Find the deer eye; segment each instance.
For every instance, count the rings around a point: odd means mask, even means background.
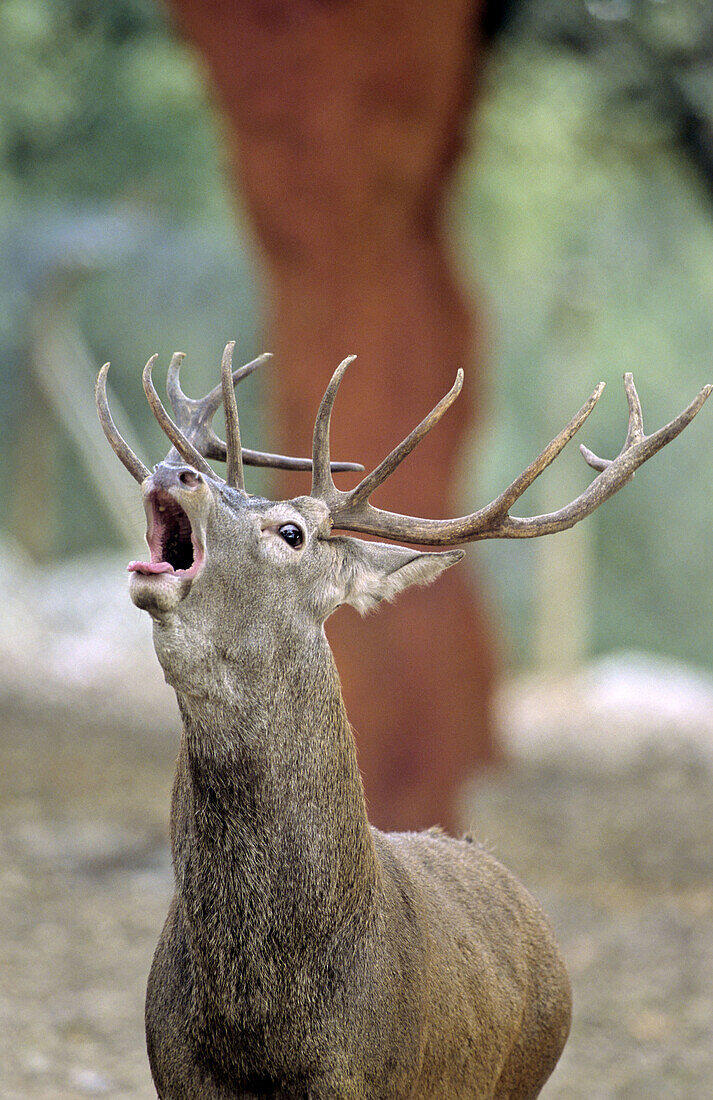
[[[304,540],[304,536],[302,530],[296,524],[288,523],[279,527],[278,532],[281,537],[294,549],[300,548]]]

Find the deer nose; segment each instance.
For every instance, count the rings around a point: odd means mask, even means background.
[[[185,488],[195,488],[203,483],[203,479],[200,473],[199,473],[189,468],[180,472],[178,476],[179,481]]]
[[[204,482],[203,476],[190,466],[179,466],[160,464],[155,470],[152,476],[153,486],[157,488],[167,490],[171,488],[176,488],[192,490],[201,487]]]

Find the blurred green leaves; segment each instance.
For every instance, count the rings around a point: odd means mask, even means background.
[[[600,455],[618,452],[627,423],[622,372],[634,371],[649,431],[676,415],[713,375],[713,222],[710,190],[677,134],[675,112],[661,111],[658,97],[642,92],[655,77],[632,65],[615,71],[615,58],[628,56],[629,40],[591,26],[591,38],[574,36],[574,8],[584,20],[584,6],[570,4],[558,25],[552,3],[538,3],[528,10],[549,9],[552,20],[535,34],[527,19],[501,47],[491,70],[490,88],[475,123],[475,155],[462,174],[455,218],[457,238],[476,286],[485,282],[490,319],[492,434],[478,444],[470,466],[479,493],[468,492],[468,507],[490,498],[556,433],[601,378],[608,382],[607,392],[580,435]],[[589,653],[627,647],[666,652],[710,666],[713,656],[713,591],[710,543],[713,503],[708,473],[713,463],[713,408],[705,407],[695,423],[580,529],[587,544],[586,573],[562,598],[580,603]],[[553,539],[541,545],[489,545],[479,549],[497,586],[514,652],[521,663],[530,663],[542,595],[554,587],[542,580],[559,550]],[[584,487],[590,475],[573,446],[523,499],[522,514],[550,510]],[[680,34],[676,42],[694,43],[709,67],[713,61],[713,39]],[[642,20],[653,7],[676,6],[641,3]],[[677,60],[669,70],[677,80],[683,63]],[[689,25],[701,13],[691,4]]]
[[[3,0],[0,15],[0,217],[12,203],[67,201],[96,203],[102,200],[144,201],[173,216],[207,219],[225,212],[225,198],[215,140],[215,120],[208,116],[199,68],[168,31],[162,10],[151,0],[52,0]]]
[[[464,507],[474,508],[500,491],[572,414],[601,378],[609,388],[581,435],[600,455],[618,452],[627,423],[622,372],[634,370],[649,430],[672,418],[713,375],[713,166],[706,143],[713,114],[713,6],[704,0],[529,0],[518,5],[509,35],[496,46],[474,126],[472,150],[452,210],[452,233],[477,300],[483,301],[491,400],[484,433],[464,465]],[[97,364],[112,359],[112,382],[141,441],[145,462],[155,462],[164,447],[143,399],[138,372],[150,353],[158,350],[163,366],[176,348],[186,351],[185,389],[196,395],[213,383],[224,341],[238,336],[237,360],[263,350],[257,336],[255,276],[222,172],[226,151],[219,120],[208,102],[199,61],[177,40],[156,0],[2,0],[0,18],[0,431],[10,442],[26,401],[28,320],[48,278],[87,263],[71,302],[71,316]],[[706,407],[692,426],[580,529],[587,546],[578,548],[587,575],[563,596],[581,614],[589,653],[630,646],[672,654],[713,667],[713,582],[711,578],[713,407]],[[514,655],[522,664],[531,662],[548,566],[546,545],[568,545],[545,541],[480,545],[470,557],[488,566]],[[53,548],[62,554],[104,543],[110,534],[67,441],[59,439],[57,482],[36,491],[59,498]],[[589,474],[574,445],[523,498],[521,513],[557,507],[586,484]],[[271,445],[256,408],[257,378],[241,396],[247,444]],[[0,507],[6,517],[11,475],[0,489]]]
[[[172,31],[162,7],[154,0],[5,0],[0,6],[0,437],[9,451],[9,475],[0,487],[0,504],[7,527],[22,538],[15,497],[37,492],[46,514],[46,553],[66,554],[105,544],[112,534],[72,445],[42,406],[32,374],[32,327],[47,298],[60,294],[63,313],[57,322],[82,335],[91,363],[112,359],[111,385],[123,402],[148,461],[157,461],[166,450],[143,398],[139,371],[150,354],[158,350],[163,366],[177,347],[187,353],[185,388],[190,393],[206,392],[217,380],[221,350],[227,339],[238,338],[237,357],[251,358],[257,351],[255,276],[236,223],[236,215],[222,163],[227,152],[218,117],[210,105],[199,61]],[[37,415],[44,416],[42,433],[50,438],[43,467],[34,480],[22,442]],[[247,439],[257,436],[259,379],[241,397]],[[48,372],[66,368],[53,362],[42,367]]]

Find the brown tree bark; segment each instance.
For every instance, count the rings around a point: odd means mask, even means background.
[[[317,406],[330,373],[347,353],[359,354],[342,387],[334,417],[333,454],[374,466],[422,417],[452,384],[457,366],[468,367],[465,395],[375,498],[386,508],[428,516],[457,515],[456,475],[472,403],[478,399],[479,332],[454,276],[442,230],[447,191],[462,146],[479,54],[478,29],[479,0],[446,0],[430,5],[399,0],[172,0],[181,28],[203,55],[226,120],[235,181],[250,213],[265,263],[269,297],[269,345],[277,357],[280,445],[297,451],[307,447]],[[470,769],[497,754],[488,713],[494,670],[492,631],[465,564],[447,573],[432,590],[402,597],[399,603],[362,622],[346,611],[336,616],[329,630],[356,733],[372,820],[383,827],[412,828],[436,823],[455,828],[454,791]],[[304,476],[283,478],[286,496],[306,491]]]

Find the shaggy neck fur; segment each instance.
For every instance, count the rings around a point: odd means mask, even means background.
[[[195,1002],[195,1016],[219,1046],[222,1031],[264,1023],[265,1032],[278,1031],[284,1013],[305,1014],[305,988],[314,983],[314,1006],[322,997],[318,988],[332,942],[338,952],[340,938],[367,932],[379,884],[379,872],[366,813],[355,749],[332,656],[321,628],[308,635],[295,631],[277,640],[269,658],[264,655],[264,639],[253,645],[248,637],[237,640],[229,652],[203,647],[200,671],[194,666],[190,680],[176,675],[170,661],[170,637],[157,638],[157,649],[177,694],[184,725],[172,803],[172,843],[178,907],[186,938]]]

